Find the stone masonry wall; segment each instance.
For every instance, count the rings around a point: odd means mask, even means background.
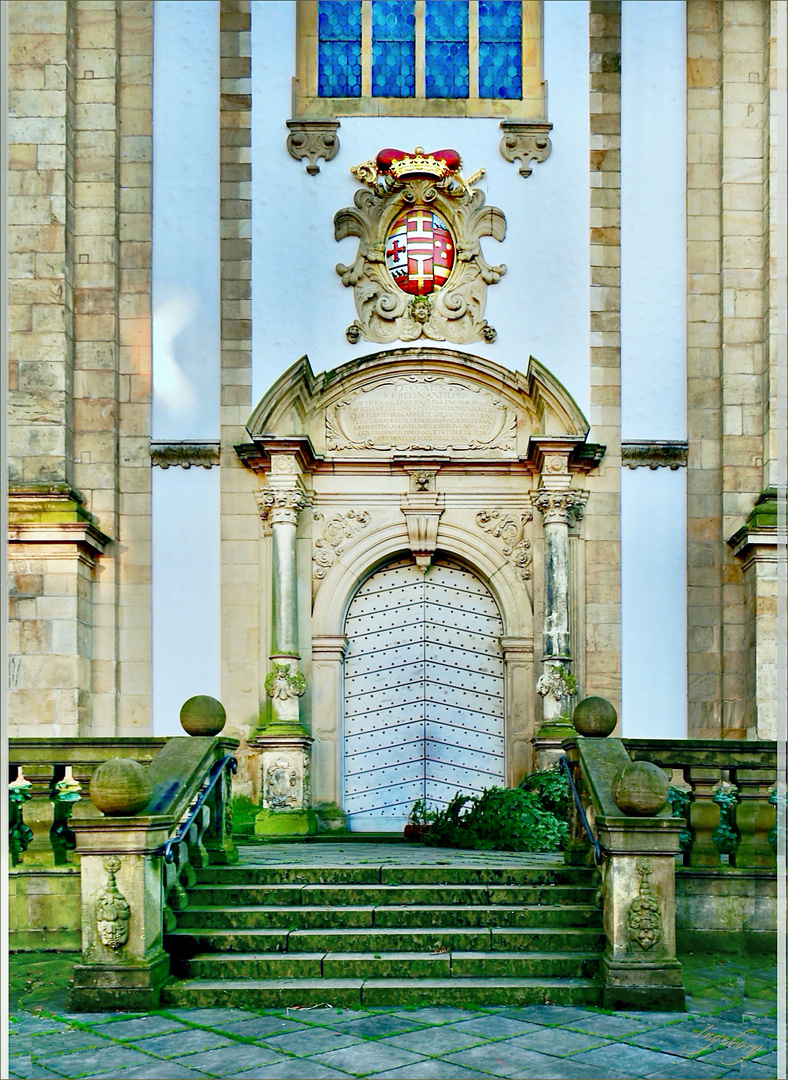
[[[765,483],[764,444],[768,429],[768,328],[769,324],[768,255],[768,49],[769,3],[762,0],[691,0],[688,4],[687,224],[688,250],[687,352],[689,465],[688,470],[688,673],[690,737],[744,737],[755,734],[756,722],[748,648],[748,615],[741,566],[725,543],[746,519]]]
[[[9,6],[11,209],[9,231],[12,332],[10,347],[11,596],[17,627],[16,682],[12,690],[12,735],[52,731],[53,709],[60,734],[130,734],[149,730],[150,714],[150,216],[152,0],[41,0]],[[62,705],[66,691],[80,704],[71,710]],[[33,650],[42,660],[35,669],[25,660]],[[33,578],[40,582],[32,596],[25,592]],[[30,497],[39,499],[32,515]],[[101,542],[85,542],[88,533]]]
[[[621,5],[619,0],[591,0],[590,11],[590,252],[591,263],[590,316],[590,439],[607,447],[599,472],[590,474],[587,485],[591,491],[585,517],[585,652],[586,680],[582,693],[607,697],[620,711],[621,681],[620,624],[621,610],[620,497],[620,185],[620,123]]]

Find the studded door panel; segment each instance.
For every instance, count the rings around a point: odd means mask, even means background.
[[[494,600],[485,585],[465,568],[445,561],[431,565],[426,575],[409,559],[402,559],[373,574],[354,597],[347,616],[348,649],[345,664],[344,806],[352,829],[384,831],[401,829],[415,798],[425,798],[434,806],[445,805],[457,791],[478,793],[485,787],[504,783],[503,663],[500,646],[502,623]]]

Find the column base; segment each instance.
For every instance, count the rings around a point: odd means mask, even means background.
[[[74,968],[74,981],[69,994],[68,1003],[71,1010],[79,1012],[114,1010],[131,1011],[150,1011],[159,1007],[161,990],[170,977],[170,954],[163,953],[148,963],[124,964],[77,964]]]
[[[283,810],[262,809],[255,818],[254,835],[276,838],[286,838],[290,836],[303,836],[315,834],[317,830],[314,811],[310,809]]]
[[[546,769],[555,763],[565,752],[562,745],[565,740],[576,737],[577,732],[573,725],[556,720],[542,724],[531,739],[536,765],[538,771]]]
[[[625,963],[613,961],[606,956],[602,956],[600,973],[603,984],[603,994],[602,1007],[609,1009],[633,1009],[637,1011],[686,1011],[685,991],[682,982],[681,964],[678,960],[667,960],[661,963]]]

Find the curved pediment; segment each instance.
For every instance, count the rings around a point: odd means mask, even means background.
[[[512,372],[484,358],[446,349],[413,348],[392,350],[353,360],[337,369],[314,376],[308,358],[304,356],[281,376],[256,407],[247,425],[250,437],[308,437],[316,455],[325,458],[378,458],[382,455],[436,454],[479,459],[516,459],[526,457],[531,436],[548,435],[586,437],[588,422],[566,389],[536,360],[530,357],[526,373]]]

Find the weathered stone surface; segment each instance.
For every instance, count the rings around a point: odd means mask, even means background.
[[[636,761],[624,766],[613,780],[611,788],[613,798],[617,806],[626,814],[638,816],[647,816],[659,813],[666,804],[668,795],[668,780],[663,770],[653,763],[646,761]]]
[[[127,816],[135,814],[149,803],[152,792],[151,782],[144,767],[132,759],[116,757],[110,759],[99,766],[92,775],[90,785],[90,796],[94,805],[106,815],[117,816]]]

